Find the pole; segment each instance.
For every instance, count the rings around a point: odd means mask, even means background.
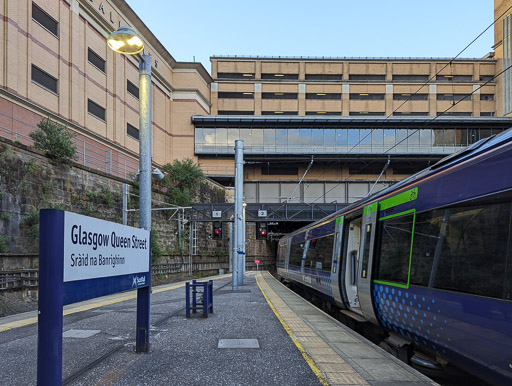
[[[245,266],[243,257],[245,252],[243,234],[243,140],[236,140],[235,143],[235,215],[234,222],[235,226],[237,259],[238,267],[238,284],[243,285]]]
[[[243,211],[242,220],[242,237],[243,243],[242,241],[244,255],[243,253],[242,258],[243,256],[243,261],[242,268],[243,266],[242,276],[245,277],[246,257],[246,253],[245,255],[246,249],[246,204],[247,203],[243,202],[243,206],[242,213]]]
[[[128,191],[128,186],[127,184],[123,184],[123,192],[122,203],[123,207],[122,212],[122,217],[123,225],[127,225],[127,211]]]
[[[229,272],[233,272],[233,247],[234,243],[233,230],[233,223],[231,222],[229,222]]]
[[[151,54],[147,55],[141,55],[139,62],[139,153],[140,160],[139,187],[139,227],[151,231],[151,125]],[[147,286],[137,290],[136,352],[149,352],[150,317],[150,303],[151,283]],[[149,265],[151,274],[151,252]]]

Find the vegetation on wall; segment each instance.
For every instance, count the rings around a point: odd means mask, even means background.
[[[170,203],[180,206],[187,206],[194,200],[198,193],[202,182],[204,181],[204,176],[199,165],[189,158],[185,158],[184,160],[175,160],[171,163],[167,163],[161,168],[165,176],[162,180],[157,182],[156,185],[164,191],[167,199]]]
[[[76,158],[76,148],[73,142],[74,135],[64,126],[52,121],[48,118],[43,118],[38,125],[38,129],[29,134],[34,141],[34,147],[45,152],[45,155],[51,159],[57,162],[71,165]]]

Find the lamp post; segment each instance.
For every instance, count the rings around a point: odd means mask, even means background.
[[[151,55],[141,54],[139,58],[139,167],[139,227],[151,231],[151,115]],[[136,352],[149,352],[150,302],[151,283],[149,282],[147,287],[137,289],[137,316],[136,339]],[[143,51],[144,43],[132,27],[121,27],[109,36],[107,42],[110,48],[116,52],[126,55],[136,55]],[[151,252],[149,264],[151,277]]]

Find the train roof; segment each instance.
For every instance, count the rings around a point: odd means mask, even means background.
[[[445,157],[433,165],[415,174],[408,177],[403,180],[372,195],[362,199],[322,219],[301,228],[283,237],[281,240],[284,240],[307,229],[313,228],[332,219],[340,216],[341,214],[363,205],[368,202],[374,201],[380,197],[384,196],[402,187],[413,183],[428,176],[436,174],[451,167],[455,166],[499,146],[510,142],[512,145],[512,128],[500,133],[482,139],[464,149],[449,155]]]

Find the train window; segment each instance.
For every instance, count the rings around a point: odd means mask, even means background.
[[[408,284],[412,235],[414,227],[415,214],[411,213],[406,215],[396,216],[381,221],[379,225],[381,238],[380,251],[380,259],[375,279],[397,283]]]
[[[289,265],[296,266],[301,266],[302,262],[303,253],[304,247],[304,243],[302,242],[300,243],[296,243],[291,245],[289,263]]]
[[[371,240],[371,234],[372,224],[368,224],[367,226],[366,224],[366,232],[364,246],[362,262],[361,278],[367,278],[368,274],[369,255]]]
[[[512,223],[510,193],[507,197],[503,195],[490,197],[484,200],[475,200],[461,206],[436,210],[417,215],[415,228],[411,262],[411,275],[410,284],[425,286],[490,297],[512,299],[511,289],[504,286],[507,267],[507,258],[510,229]]]
[[[330,235],[311,240],[308,249],[305,263],[305,267],[307,268],[325,271],[330,272],[332,264],[332,252],[334,240],[334,235],[332,234]]]

